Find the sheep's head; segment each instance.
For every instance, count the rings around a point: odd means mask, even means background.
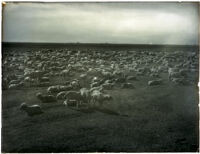
[[[41,93],[37,93],[36,96],[36,97],[41,98],[42,94]]]
[[[22,103],[20,106],[20,110],[23,110],[27,108],[28,107],[26,103]]]

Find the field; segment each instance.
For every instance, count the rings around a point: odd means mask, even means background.
[[[198,79],[198,66],[195,71],[189,74],[190,84],[176,84],[168,79],[168,73],[165,71],[160,71],[159,76],[162,80],[162,84],[151,86],[147,82],[156,78],[147,74],[149,73],[140,74],[136,71],[127,72],[129,76],[136,76],[137,80],[131,80],[129,81],[135,88],[122,88],[120,83],[116,83],[112,90],[105,90],[105,92],[111,95],[114,99],[102,105],[104,107],[98,107],[86,112],[80,109],[72,108],[63,105],[63,101],[59,101],[52,103],[42,103],[36,96],[37,92],[45,93],[48,86],[23,86],[12,89],[3,87],[2,96],[2,152],[194,152],[198,151],[199,139],[198,127],[199,123],[198,98],[198,89],[197,85]],[[104,47],[79,47],[78,49],[67,47],[61,47],[26,46],[10,47],[3,47],[3,62],[8,59],[8,63],[3,64],[3,78],[10,75],[16,74],[23,75],[25,69],[16,69],[19,65],[10,67],[10,64],[17,63],[23,63],[24,59],[20,61],[19,59],[25,55],[33,54],[38,51],[52,49],[51,56],[62,50],[86,50],[85,55],[94,50],[103,54],[104,50],[111,52],[122,53],[122,58],[124,52],[133,50],[139,53],[145,49],[147,54],[149,52],[162,55],[162,52],[172,53],[180,49],[169,47],[171,48],[164,47],[155,49],[146,47],[133,49],[133,47],[120,48]],[[45,113],[31,117],[24,112],[20,110],[20,105],[23,101],[30,105],[35,104],[39,104]],[[50,85],[61,85],[68,81],[78,77],[84,72],[75,72],[72,76],[68,76],[64,79],[58,75],[50,76]],[[197,50],[192,48],[184,48],[180,53],[185,54],[193,52],[197,52]],[[89,88],[92,75],[83,82],[81,82],[82,86]],[[161,64],[154,61],[149,64],[156,67]],[[106,66],[109,66],[109,60],[107,60]],[[8,58],[17,57],[15,60]],[[148,58],[152,55],[144,55]],[[145,66],[142,63],[139,67]],[[119,59],[119,61],[123,61],[123,58]],[[175,65],[176,61],[171,63]]]

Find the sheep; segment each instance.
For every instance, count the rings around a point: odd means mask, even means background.
[[[134,88],[133,84],[131,83],[124,83],[122,86],[122,88],[130,88],[130,89]]]
[[[176,84],[189,85],[191,84],[191,82],[183,78],[173,78],[172,81],[173,82]]]
[[[49,82],[50,81],[49,77],[42,77],[41,79],[40,77],[40,82]]]
[[[65,77],[70,75],[71,71],[70,69],[65,69],[67,70],[62,70],[60,74],[60,77],[61,75],[64,79]]]
[[[76,100],[77,102],[77,108],[78,108],[80,104],[81,106],[81,104],[84,100],[80,92],[72,91],[68,91],[65,96],[66,100],[65,99],[66,103],[70,100]]]
[[[96,90],[101,91],[99,92],[103,92],[104,88],[103,90],[102,84],[101,86],[95,87],[94,87],[89,90],[90,92],[91,93]]]
[[[74,88],[70,85],[68,86],[54,85],[56,86],[52,86],[48,87],[47,92],[47,93],[51,94],[58,93],[62,91],[68,91],[73,89]]]
[[[98,82],[94,82],[90,84],[91,89],[92,88],[100,86],[100,83]]]
[[[97,104],[100,105],[104,105],[102,104],[106,101],[110,101],[114,99],[113,98],[111,95],[107,94],[105,94],[97,90],[94,90],[91,94],[91,104],[92,106],[96,106]]]
[[[148,81],[148,85],[151,86],[158,85],[162,84],[162,80],[160,79],[161,80],[156,80]]]
[[[52,95],[42,95],[41,93],[37,93],[36,95],[39,100],[43,103],[47,103],[56,102],[57,101],[55,97]]]
[[[113,83],[106,83],[102,84],[102,87],[107,90],[109,90],[113,89],[114,85]]]
[[[26,111],[25,112],[29,115],[27,116],[32,116],[44,113],[39,105],[34,105],[28,106],[26,103],[22,103],[20,106],[20,110]]]
[[[128,75],[127,80],[137,80],[137,77],[135,76],[129,76]]]
[[[81,79],[83,80],[87,78],[87,74],[81,74],[80,76],[80,80]]]
[[[77,104],[77,100],[66,100],[62,103],[65,105],[70,107],[72,106],[74,106],[72,107],[77,106],[78,102]]]
[[[74,88],[70,85],[66,86],[59,86],[59,91],[69,91],[73,89]]]
[[[25,83],[21,82],[17,84],[10,84],[8,87],[8,89],[16,89],[21,87],[25,85],[23,84]]]
[[[25,72],[24,76],[27,77],[25,76],[30,76],[32,78],[37,78],[38,79],[42,77],[45,72],[36,70],[37,71],[33,71]]]
[[[62,100],[65,99],[67,91],[63,91],[59,92],[56,96],[57,101],[58,100]]]
[[[12,80],[8,83],[11,84],[17,84],[21,81],[17,80]]]
[[[98,90],[94,90],[93,92],[92,90],[91,97],[91,104],[92,106],[96,106],[98,102],[100,105],[103,97],[102,95],[104,95]]]
[[[175,77],[176,78],[182,77],[181,76],[181,72],[180,74],[179,69],[175,68],[169,68],[168,71],[168,76],[169,80],[170,80]]]
[[[79,89],[81,87],[79,81],[77,80],[73,80],[73,82],[72,80],[70,84],[73,88],[74,89]]]
[[[82,96],[85,103],[89,103],[90,101],[90,91],[86,88],[81,88],[80,90],[81,96]]]

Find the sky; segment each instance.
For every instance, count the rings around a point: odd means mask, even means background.
[[[156,2],[146,3],[131,2],[127,3],[81,3],[6,3],[3,9],[3,42],[41,42],[64,43],[71,43],[75,42],[84,43],[114,43],[137,44],[174,44],[191,45],[198,44],[198,22],[199,18],[198,13],[198,3],[178,3],[172,2],[160,3]]]

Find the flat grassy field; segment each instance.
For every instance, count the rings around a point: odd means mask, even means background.
[[[134,89],[123,89],[119,86],[115,86],[113,90],[107,90],[108,93],[113,96],[113,100],[105,105],[103,109],[94,109],[88,112],[84,112],[80,110],[75,110],[64,106],[62,100],[55,103],[50,103],[44,104],[39,101],[36,96],[36,92],[46,92],[47,87],[38,87],[22,88],[15,90],[2,90],[2,152],[81,152],[194,152],[198,151],[198,147],[199,143],[198,138],[199,115],[198,106],[198,88],[196,84],[186,85],[178,85],[168,81],[168,77],[167,73],[162,73],[163,84],[155,86],[148,86],[149,77],[143,76],[138,76],[138,81],[130,81],[134,85]],[[44,112],[43,114],[31,117],[28,117],[26,113],[20,110],[20,105],[23,101],[29,104],[40,104]],[[60,78],[51,78],[52,84],[53,85],[65,82]]]

